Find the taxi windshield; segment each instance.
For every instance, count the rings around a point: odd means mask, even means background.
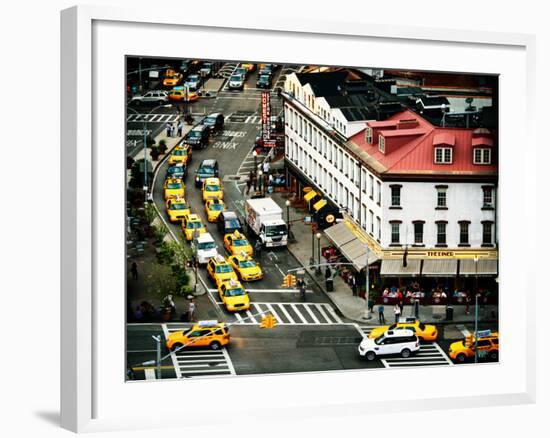
[[[205,190],[211,192],[215,192],[220,190],[220,186],[218,185],[206,185],[205,188]]]
[[[183,210],[188,209],[188,208],[187,204],[183,203],[175,203],[171,205],[171,209],[176,210]]]
[[[179,174],[184,172],[184,168],[180,166],[173,166],[175,167],[170,167],[168,170],[169,173],[175,174]]]
[[[181,183],[168,183],[167,186],[168,189],[180,189],[182,187]]]
[[[179,156],[183,156],[187,155],[187,150],[185,149],[178,149],[173,152],[173,155]]]
[[[190,229],[198,229],[202,227],[202,223],[199,221],[191,221],[187,223],[187,228]]]
[[[229,265],[217,265],[215,271],[217,273],[229,273],[233,271],[232,267]]]
[[[243,268],[251,268],[256,266],[256,262],[251,260],[246,260],[248,261],[241,261],[239,264],[240,267]]]
[[[230,289],[226,290],[225,295],[230,297],[237,296],[241,296],[245,295],[245,293],[244,289],[240,288],[236,288],[234,289]]]
[[[247,240],[241,239],[236,239],[234,240],[233,241],[233,246],[245,246],[249,244]]]
[[[220,211],[224,209],[224,205],[220,203],[215,203],[217,204],[210,204],[210,206],[209,208],[214,211]]]

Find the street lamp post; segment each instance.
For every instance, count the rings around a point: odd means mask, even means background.
[[[315,263],[314,253],[315,239],[315,230],[313,222],[311,225],[311,249],[310,266],[313,266]]]
[[[147,162],[148,164],[147,153],[147,121],[146,118],[143,122],[143,141],[144,163],[144,183],[143,187],[144,191],[144,205],[147,204],[148,198],[148,187],[147,183],[148,183],[147,179],[148,169]],[[152,113],[156,110],[160,108],[170,108],[173,106],[170,104],[162,104],[164,105],[159,105],[150,110],[147,114],[148,115]],[[136,110],[130,107],[127,107],[127,110],[133,111],[135,113],[139,115],[140,113]]]
[[[475,273],[475,286],[474,290],[475,294],[475,316],[474,339],[474,362],[477,363],[478,356],[477,352],[478,342],[478,333],[477,335],[478,329],[478,257],[476,256],[474,257]]]
[[[157,379],[161,379],[162,378],[161,371],[161,361],[162,363],[161,356],[161,337],[159,336],[152,336],[156,343],[157,357],[156,363],[157,369]]]
[[[198,238],[200,237],[200,233],[199,230],[195,229],[193,233],[194,241],[194,266],[193,266],[195,278],[194,290],[194,294],[196,297],[197,293],[198,273]]]
[[[318,244],[317,246],[318,248],[318,260],[316,270],[316,275],[321,275],[322,273],[320,265],[321,265],[321,246],[320,248],[321,242],[321,233],[317,233],[316,236]]]
[[[257,165],[257,156],[258,154],[255,148],[254,149],[252,153],[254,161],[254,176],[257,181],[257,174],[258,170]],[[253,188],[256,190],[256,187]]]
[[[287,227],[287,231],[290,237],[290,218],[289,214],[290,214],[289,210],[290,206],[290,200],[287,199],[285,202],[286,210]]]
[[[369,257],[370,249],[368,245],[369,244],[365,244],[366,253],[365,274],[365,307],[365,314],[363,318],[364,319],[369,320],[373,317],[370,313],[369,304]]]
[[[259,184],[258,189],[262,194],[263,192],[263,174],[262,170],[258,170],[260,171],[257,171],[258,178],[257,179]]]

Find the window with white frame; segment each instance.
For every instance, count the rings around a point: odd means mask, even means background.
[[[483,198],[483,202],[482,204],[483,208],[493,208],[494,206],[493,193],[493,187],[491,186],[483,186],[482,188]]]
[[[473,160],[474,164],[482,165],[486,165],[491,164],[491,149],[489,148],[474,148],[473,155]]]
[[[380,205],[381,205],[381,184],[378,180],[377,182],[377,204]]]
[[[385,153],[385,141],[384,136],[380,134],[378,138],[379,148],[379,150],[383,153]]]
[[[370,234],[374,236],[374,214],[372,210],[369,210],[369,222]]]
[[[380,241],[381,241],[381,221],[380,217],[377,216],[377,240]]]
[[[367,211],[365,206],[363,203],[361,210],[361,224],[362,228],[366,230],[367,228]]]
[[[362,169],[361,170],[361,189],[365,194],[367,190],[367,175],[366,170]]]
[[[365,138],[367,143],[372,144],[373,140],[373,130],[371,127],[367,127],[365,133]]]
[[[436,147],[434,150],[434,163],[439,164],[452,164],[452,148],[448,147]]]
[[[437,199],[436,200],[436,208],[445,209],[447,208],[447,186],[436,186]]]
[[[369,175],[369,197],[372,199],[374,199],[374,179],[372,175]]]
[[[400,242],[400,222],[398,222],[392,221],[394,222],[390,222],[391,230],[391,244],[399,244]]]

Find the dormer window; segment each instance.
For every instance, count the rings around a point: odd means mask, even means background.
[[[489,148],[474,148],[473,153],[473,160],[474,164],[483,165],[491,164],[491,149]]]
[[[452,164],[452,155],[453,155],[451,147],[438,147],[434,148],[434,163],[439,164]]]
[[[370,144],[372,144],[373,140],[373,131],[371,127],[367,127],[366,130],[366,142]]]
[[[379,142],[379,150],[383,153],[385,153],[385,140],[383,135],[379,135],[378,144]]]

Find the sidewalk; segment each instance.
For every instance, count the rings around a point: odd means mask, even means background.
[[[378,316],[378,305],[374,305],[372,319],[366,319],[366,303],[364,299],[353,295],[351,289],[338,274],[333,279],[333,292],[328,292],[325,286],[324,269],[321,275],[315,275],[315,269],[306,269],[315,283],[328,297],[344,317],[357,322],[370,325],[379,325]],[[312,255],[312,237],[311,226],[304,224],[300,219],[310,214],[306,209],[297,209],[291,206],[289,209],[290,221],[299,220],[291,224],[291,230],[294,240],[289,242],[288,249],[296,258],[302,266],[308,266]],[[445,305],[420,305],[419,310],[419,318],[422,322],[435,323],[473,323],[475,318],[473,305],[470,305],[470,314],[466,315],[464,305],[452,305],[454,312],[453,321],[445,321]],[[479,322],[496,321],[498,314],[498,307],[494,305],[479,306]],[[286,194],[274,192],[271,196],[281,207],[286,216]],[[392,305],[384,305],[384,314],[386,323],[390,324],[395,321]],[[403,316],[414,316],[414,310],[412,305],[404,305]],[[320,244],[322,248],[331,244],[324,232],[321,232]],[[317,240],[314,236],[315,245],[313,253],[316,264],[318,253]],[[325,260],[321,255],[321,264]]]

